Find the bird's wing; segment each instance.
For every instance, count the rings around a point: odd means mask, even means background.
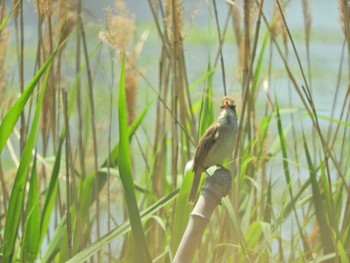
[[[194,159],[194,163],[193,170],[196,171],[201,168],[205,170],[205,169],[209,167],[201,167],[202,163],[208,152],[208,149],[210,149],[215,142],[216,141],[218,129],[220,125],[219,122],[214,122],[206,131],[202,137],[201,138],[198,144]],[[204,149],[207,149],[207,150],[204,151]]]

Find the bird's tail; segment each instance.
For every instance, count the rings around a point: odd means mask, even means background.
[[[197,194],[200,181],[201,176],[201,172],[194,172],[194,177],[193,181],[192,186],[189,197],[189,202],[193,203],[195,202],[197,198]]]

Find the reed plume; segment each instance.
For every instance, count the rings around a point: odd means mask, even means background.
[[[120,62],[124,57],[125,61],[125,82],[128,116],[129,123],[131,123],[135,118],[138,79],[137,58],[142,49],[142,40],[138,44],[134,44],[135,24],[135,17],[127,9],[125,3],[121,0],[117,0],[113,8],[110,7],[106,9],[106,28],[100,32],[99,36],[102,41],[106,43],[112,48],[117,50],[118,58]]]
[[[183,31],[182,33],[184,17],[183,16],[184,9],[181,1],[179,0],[168,0],[165,2],[165,6],[166,14],[164,20],[164,22],[166,26],[166,31],[170,47],[175,53],[175,57],[178,57],[183,47]]]
[[[348,39],[349,37],[349,25],[350,7],[350,2],[346,0],[339,0],[338,3],[338,7],[340,15],[340,23],[344,34]]]
[[[288,35],[285,27],[284,24],[282,16],[280,12],[277,4],[275,2],[273,12],[273,20],[272,18],[273,23],[271,29],[272,37],[276,38],[277,36],[281,35],[283,40],[284,45],[287,51],[288,41]],[[284,1],[280,1],[282,9],[283,9],[284,13],[286,12],[286,5],[282,2]]]

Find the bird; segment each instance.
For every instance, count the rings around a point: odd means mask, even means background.
[[[218,119],[212,123],[200,139],[196,149],[193,165],[193,170],[194,176],[192,186],[189,197],[189,202],[193,203],[196,201],[199,184],[202,172],[204,172],[210,167],[216,165],[220,166],[220,164],[226,157],[231,157],[236,141],[236,137],[238,129],[236,107],[234,100],[230,96],[226,96],[221,99],[220,113]]]

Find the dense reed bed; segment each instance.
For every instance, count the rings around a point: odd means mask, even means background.
[[[127,1],[118,0],[105,9],[105,21],[96,25],[89,20],[89,13],[83,1],[60,0],[56,1],[38,0],[29,4],[22,1],[2,1],[0,5],[0,252],[0,262],[172,262],[193,206],[187,202],[193,174],[183,172],[187,162],[193,158],[198,139],[218,114],[219,99],[225,95],[233,95],[238,106],[239,131],[232,159],[224,163],[234,176],[232,190],[212,216],[194,262],[350,262],[350,192],[349,175],[350,103],[349,99],[350,53],[349,4],[344,0],[338,0],[339,37],[329,36],[335,46],[333,52],[340,53],[339,66],[325,91],[314,85],[323,73],[315,72],[312,42],[318,33],[313,27],[312,13],[318,10],[306,0],[300,1],[304,32],[291,31],[289,21],[294,18],[287,8],[296,1],[232,0],[225,3],[198,1],[197,7],[189,11],[181,0],[148,1],[147,11],[153,18],[151,24],[138,21]],[[28,39],[24,5],[35,10],[36,18],[35,34]],[[194,43],[199,46],[210,46],[210,52],[201,51],[199,60],[186,48]],[[191,23],[204,9],[208,9],[207,23],[197,27]],[[328,92],[330,104],[325,105],[315,102],[322,92]],[[144,46],[153,46],[152,53],[143,53]],[[194,62],[202,73],[194,73]],[[281,75],[284,81],[276,81]]]

